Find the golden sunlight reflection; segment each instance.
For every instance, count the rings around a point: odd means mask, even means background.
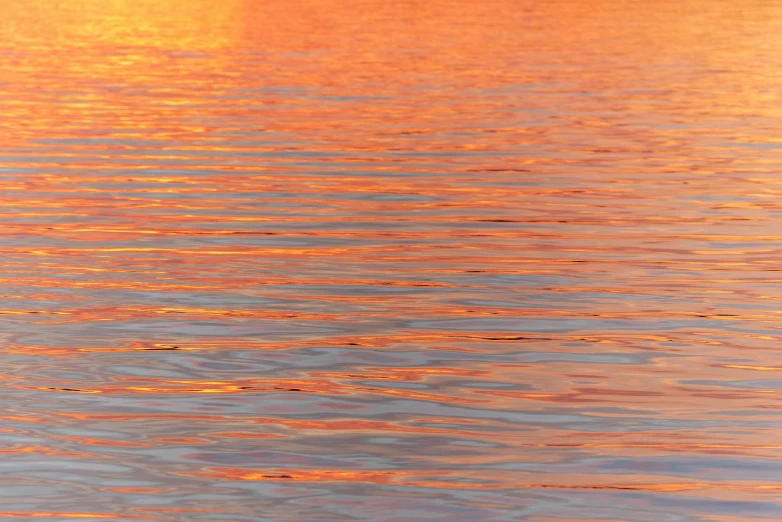
[[[782,156],[778,130],[782,76],[774,65],[782,49],[782,4],[762,0],[474,1],[199,0],[17,0],[0,3],[0,207],[0,337],[5,411],[0,416],[0,518],[54,520],[364,520],[374,522],[529,521],[744,522],[780,518],[780,401]]]

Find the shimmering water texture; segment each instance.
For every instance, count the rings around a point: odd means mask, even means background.
[[[0,520],[395,522],[558,521],[737,522],[781,519],[782,254],[782,3],[775,0],[409,0],[6,0],[0,3],[0,350]]]

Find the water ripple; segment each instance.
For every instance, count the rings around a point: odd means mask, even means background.
[[[782,9],[768,0],[497,2],[301,2],[234,0],[151,1],[19,0],[0,4],[0,126],[6,138],[0,146],[0,382],[5,399],[0,424],[0,519],[60,522],[83,520],[254,522],[258,520],[417,522],[528,521],[740,522],[780,519],[780,388],[780,220],[779,57]]]

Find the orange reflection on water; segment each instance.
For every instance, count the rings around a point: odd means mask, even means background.
[[[762,0],[606,1],[342,1],[20,0],[0,4],[0,126],[7,138],[0,147],[0,340],[5,351],[0,377],[8,409],[1,418],[7,517],[183,520],[193,512],[216,518],[403,520],[462,517],[466,520],[639,520],[769,520],[779,508],[779,387],[780,212],[779,100],[782,78],[773,67],[782,48],[782,6]],[[274,495],[247,483],[272,482]]]
[[[120,513],[83,513],[61,512],[40,511],[35,513],[18,511],[20,512],[5,511],[0,513],[0,517],[7,518],[37,518],[41,517],[80,518],[112,518],[116,520],[121,520],[124,518],[130,518],[130,516],[126,516]],[[143,520],[161,520],[157,517],[139,517],[135,514],[133,518],[140,518]]]
[[[525,477],[523,473],[514,473],[500,481],[486,477],[486,483],[477,480],[477,474],[437,471],[358,471],[293,469],[271,470],[264,472],[233,468],[212,468],[198,476],[214,478],[220,477],[231,480],[263,481],[342,482],[365,482],[379,484],[397,483],[401,485],[420,487],[497,489],[512,487],[520,488],[609,489],[640,491],[658,491],[676,493],[703,490],[713,493],[730,495],[732,491],[775,494],[782,490],[782,484],[741,484],[727,485],[716,483],[658,483],[648,484],[638,483],[616,484],[606,483],[602,480],[595,480],[595,476],[583,477],[571,476],[571,480],[581,480],[585,484],[559,484],[533,483],[513,484],[514,476]],[[444,478],[458,475],[460,479],[470,478],[474,480],[463,482],[443,480],[416,480],[416,477],[427,478]],[[628,476],[630,481],[638,477]]]

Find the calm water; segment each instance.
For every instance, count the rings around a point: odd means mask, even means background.
[[[781,519],[782,391],[782,2],[758,0],[413,0],[396,2],[339,0],[6,0],[0,4],[0,315],[0,450],[0,520],[395,522],[554,521],[738,522]]]

